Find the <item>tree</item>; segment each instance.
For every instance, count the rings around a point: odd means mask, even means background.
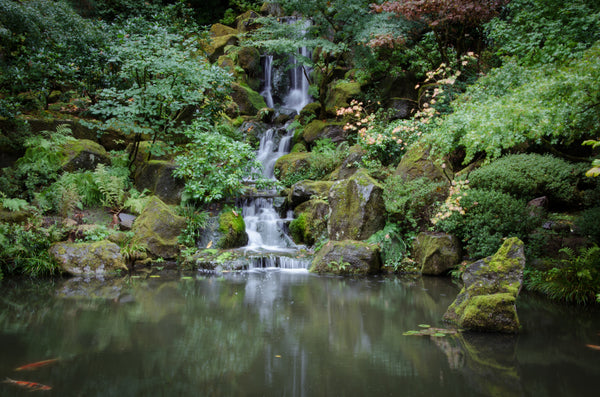
[[[448,47],[454,47],[457,57],[465,53],[470,49],[479,49],[483,35],[483,24],[495,17],[508,0],[411,0],[399,1],[387,1],[381,4],[371,4],[372,10],[377,13],[386,12],[410,20],[419,22],[425,25],[434,33],[443,62],[449,62]],[[478,48],[469,48],[474,46]]]
[[[180,132],[186,127],[193,116],[202,116],[213,121],[226,106],[231,76],[199,55],[200,45],[197,37],[185,38],[177,34],[169,33],[167,29],[155,24],[148,24],[144,33],[129,34],[126,30],[118,33],[119,40],[113,47],[112,65],[117,71],[118,78],[114,86],[100,91],[98,95],[98,102],[90,108],[91,113],[101,117],[105,121],[98,127],[102,130],[114,129],[134,136],[130,159],[131,163],[135,158],[140,142],[144,136],[149,136],[153,143],[160,139],[172,139],[174,134]],[[158,149],[154,144],[150,153]]]

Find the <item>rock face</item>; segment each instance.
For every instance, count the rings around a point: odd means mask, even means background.
[[[330,189],[334,182],[303,180],[292,185],[288,195],[288,202],[294,207],[298,206],[298,205],[311,199],[312,196],[327,197]]]
[[[186,226],[186,219],[177,215],[163,202],[158,197],[153,196],[149,201],[145,208],[140,215],[134,222],[132,229],[135,235],[136,242],[143,246],[147,251],[154,256],[166,259],[175,258],[179,252],[178,243],[178,237],[181,232]]]
[[[334,112],[341,107],[345,107],[349,106],[351,98],[361,93],[361,85],[357,82],[340,81],[329,89],[327,96],[326,103],[327,111],[331,110]]]
[[[107,241],[101,241],[89,243],[74,243],[62,242],[54,244],[49,250],[53,258],[59,263],[62,270],[67,273],[73,275],[105,275],[122,271],[128,271],[123,257],[117,244]]]
[[[467,330],[510,333],[517,333],[520,326],[515,306],[515,302],[522,286],[523,276],[523,270],[525,265],[524,246],[523,242],[514,236],[506,240],[500,249],[493,256],[479,260],[468,266],[463,275],[464,286],[454,302],[450,306],[444,316],[444,320],[455,324]]]
[[[297,152],[284,155],[278,158],[275,163],[275,175],[279,180],[283,180],[288,177],[297,172],[307,169],[309,166],[310,153],[306,152]]]
[[[381,263],[379,247],[375,244],[372,244],[361,241],[344,240],[346,241],[331,241],[321,248],[314,258],[309,272],[322,273],[363,275],[379,273],[381,267]]]
[[[329,205],[326,201],[319,199],[314,199],[305,202],[297,206],[294,210],[296,217],[290,224],[290,232],[295,242],[312,245],[322,236],[327,235],[327,216],[329,212]]]
[[[151,160],[142,164],[135,170],[134,182],[137,189],[141,191],[147,189],[167,204],[179,204],[185,185],[184,180],[173,177],[173,172],[177,167],[172,161]]]
[[[348,179],[335,182],[329,192],[329,201],[331,210],[328,227],[328,232],[330,240],[366,240],[373,234],[385,226],[385,210],[383,198],[383,189],[380,184],[368,175],[365,170],[360,170]]]
[[[444,169],[435,162],[434,159],[430,158],[430,150],[422,145],[413,145],[402,158],[395,172],[395,175],[399,175],[406,179],[414,179],[424,177],[434,181],[443,181],[448,180],[444,174]],[[446,165],[445,171],[451,179],[452,175],[449,165]]]
[[[241,115],[256,115],[260,109],[267,108],[264,98],[257,92],[246,86],[236,83],[232,83],[232,99],[238,106],[239,111]]]
[[[345,123],[334,122],[336,123],[321,121],[323,120],[314,120],[304,127],[302,138],[308,144],[312,144],[319,139],[330,139],[334,143],[339,143],[344,141],[347,139],[348,133],[343,128]]]
[[[416,262],[420,265],[422,274],[427,275],[441,275],[446,273],[458,264],[461,258],[461,247],[460,243],[456,237],[443,233],[420,233],[417,237],[413,245],[413,252]]]
[[[69,172],[73,172],[79,170],[94,170],[99,163],[107,165],[111,163],[104,147],[97,143],[86,139],[81,139],[75,141],[63,144],[60,150],[61,151],[61,155],[64,159],[62,162],[62,170]]]

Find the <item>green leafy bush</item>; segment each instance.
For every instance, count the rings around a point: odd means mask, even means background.
[[[577,219],[576,218],[575,224],[579,233],[592,239],[598,244],[600,244],[600,207],[594,207],[583,211]]]
[[[495,253],[501,245],[504,238],[516,236],[523,240],[534,226],[534,220],[528,213],[525,202],[517,199],[505,193],[480,189],[469,189],[460,193],[460,199],[455,207],[450,207],[446,215],[442,217],[435,224],[437,229],[456,236],[462,241],[467,252],[472,259],[489,256]]]
[[[502,157],[473,171],[469,176],[471,187],[489,190],[497,190],[525,200],[530,200],[537,197],[546,196],[553,202],[562,203],[573,203],[576,199],[578,176],[577,168],[572,164],[564,160],[549,155],[529,154],[517,154]]]
[[[563,248],[559,251],[564,254],[564,258],[552,260],[553,267],[549,271],[534,270],[526,270],[525,284],[528,289],[543,293],[554,299],[581,304],[587,304],[596,300],[596,296],[600,291],[600,247],[594,246],[587,248],[581,248],[578,255],[571,248]]]
[[[404,233],[417,230],[427,224],[436,209],[435,205],[440,201],[444,199],[447,193],[447,184],[442,182],[434,182],[426,178],[419,178],[412,180],[405,180],[400,176],[395,175],[390,177],[385,180],[383,188],[383,198],[386,209],[398,223]]]
[[[405,241],[406,239],[403,235],[402,231],[397,224],[391,223],[387,223],[383,229],[373,234],[368,240],[368,242],[378,244],[381,250],[381,256],[384,266],[391,268],[395,272],[414,272],[415,269],[409,266],[412,263],[406,261],[408,247]]]
[[[341,164],[348,154],[348,145],[344,142],[337,145],[328,138],[324,138],[316,141],[314,146],[311,151],[309,160],[310,166],[309,175],[310,173],[310,179],[318,180],[326,176],[336,169]]]

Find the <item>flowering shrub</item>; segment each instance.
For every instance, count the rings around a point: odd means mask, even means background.
[[[465,215],[465,211],[461,204],[461,200],[468,194],[469,186],[469,180],[453,180],[449,189],[449,194],[445,201],[440,206],[439,210],[431,220],[432,224],[435,225],[440,221],[448,218],[455,213],[462,215]]]

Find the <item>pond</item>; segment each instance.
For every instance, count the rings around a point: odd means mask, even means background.
[[[126,278],[102,281],[75,279],[53,281],[5,280],[0,286],[0,378],[36,382],[52,389],[34,392],[60,396],[386,396],[571,396],[600,390],[600,352],[592,347],[600,344],[600,318],[598,311],[551,303],[523,293],[519,298],[518,309],[523,328],[519,336],[465,333],[445,336],[403,336],[406,331],[444,326],[441,317],[460,289],[447,278],[425,278],[377,277],[358,279],[312,275],[305,271],[272,269],[216,274],[191,274],[165,273],[152,277]],[[6,382],[0,384],[0,396],[32,395],[26,387]],[[56,359],[31,370],[15,370],[24,364]]]

